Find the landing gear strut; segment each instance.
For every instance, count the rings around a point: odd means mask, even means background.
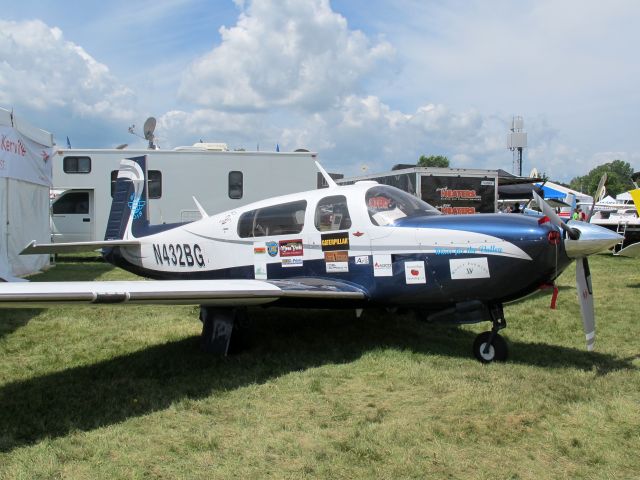
[[[489,363],[493,361],[505,361],[508,354],[508,350],[507,345],[503,337],[498,334],[498,331],[506,327],[502,305],[492,305],[489,309],[493,325],[491,331],[487,331],[480,334],[476,337],[473,346],[473,352],[475,357],[482,363]]]
[[[200,319],[203,324],[201,339],[201,349],[205,352],[221,356],[225,356],[232,353],[238,349],[241,331],[234,332],[234,326],[237,331],[246,321],[246,310],[242,308],[222,308],[201,306],[200,313]]]

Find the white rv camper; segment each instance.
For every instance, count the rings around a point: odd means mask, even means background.
[[[124,158],[147,155],[150,222],[154,224],[193,221],[202,217],[192,197],[196,198],[209,215],[272,196],[317,188],[316,154],[308,151],[284,152],[228,151],[221,145],[196,144],[192,147],[180,147],[174,150],[58,149],[53,156],[53,191],[57,193],[51,208],[52,230],[52,241],[57,242],[102,240],[104,236],[120,160]]]

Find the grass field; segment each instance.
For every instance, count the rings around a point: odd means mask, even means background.
[[[597,352],[586,353],[574,283],[573,267],[561,276],[558,310],[549,310],[550,296],[537,296],[504,309],[509,326],[504,332],[511,348],[508,363],[483,365],[472,358],[471,345],[476,333],[488,328],[488,324],[457,328],[419,322],[412,316],[367,312],[358,320],[351,311],[341,312],[263,309],[251,310],[251,332],[245,352],[222,360],[198,351],[200,326],[197,307],[82,307],[0,311],[0,478],[21,479],[56,478],[83,479],[108,478],[467,478],[496,479],[589,478],[640,478],[640,317],[637,310],[640,290],[640,261],[601,255],[591,258],[598,323]],[[35,280],[88,279],[123,279],[131,276],[100,262],[66,261]]]

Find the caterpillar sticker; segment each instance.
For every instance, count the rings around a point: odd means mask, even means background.
[[[337,232],[339,233],[321,234],[321,245],[322,251],[326,251],[349,250],[349,232]]]

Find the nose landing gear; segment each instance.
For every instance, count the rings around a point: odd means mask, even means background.
[[[493,325],[491,331],[482,332],[476,338],[473,344],[473,352],[475,357],[482,363],[490,363],[493,361],[506,361],[508,354],[508,348],[506,342],[503,337],[498,334],[498,331],[506,327],[502,305],[492,305],[489,309]]]

